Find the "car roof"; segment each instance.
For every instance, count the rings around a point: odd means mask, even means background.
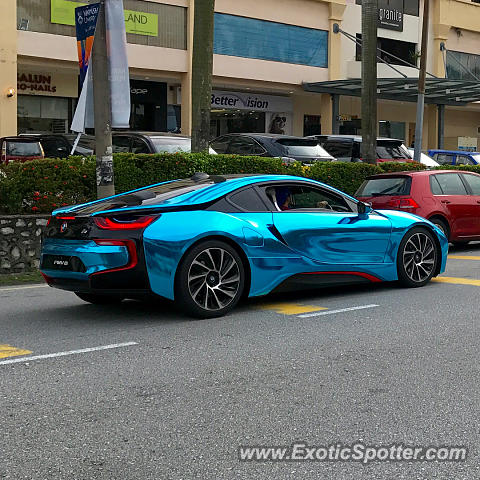
[[[221,135],[221,137],[228,136],[247,136],[257,138],[281,139],[296,139],[294,140],[301,139],[303,140],[307,138],[305,137],[297,136],[280,134],[264,133],[229,133],[227,134]]]
[[[430,170],[410,171],[406,171],[392,172],[377,174],[366,177],[368,179],[379,178],[383,178],[403,176],[410,176],[414,177],[419,176],[428,176],[433,174],[452,173],[472,173],[476,175],[480,175],[479,174],[465,170],[444,169],[442,170]]]
[[[133,135],[137,136],[158,137],[167,137],[183,139],[189,139],[191,138],[185,135],[177,134],[170,132],[165,132],[143,131],[113,131],[111,135]]]
[[[352,140],[357,142],[361,142],[362,140],[362,136],[360,135],[343,135],[337,134],[339,135],[328,135],[322,136],[326,138],[327,140],[334,139],[342,140],[343,139],[347,139]],[[404,140],[392,138],[384,137],[377,137],[376,141],[391,141],[393,142],[404,143]]]
[[[465,155],[474,154],[479,154],[480,152],[474,151],[451,150],[440,149],[430,149],[427,151],[435,153],[459,154],[463,154]]]
[[[21,141],[27,142],[30,143],[34,142],[38,142],[38,140],[37,138],[33,138],[21,136],[8,136],[4,137],[0,137],[0,140]]]

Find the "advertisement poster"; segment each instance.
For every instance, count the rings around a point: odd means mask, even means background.
[[[100,4],[93,4],[75,8],[75,20],[77,39],[77,46],[79,62],[80,76],[80,87],[81,89],[87,74],[87,71],[92,51],[95,31]]]

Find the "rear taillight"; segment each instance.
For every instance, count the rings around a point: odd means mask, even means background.
[[[419,205],[411,198],[401,198],[399,199],[392,199],[387,202],[387,207],[394,209],[410,210],[411,211],[415,210],[419,208]]]
[[[50,225],[52,218],[51,216],[50,216],[47,222],[46,226],[48,227]]]
[[[100,239],[95,239],[94,241],[97,245],[104,246],[119,246],[126,247],[129,255],[129,259],[126,265],[119,267],[105,270],[98,272],[93,273],[92,275],[96,275],[104,273],[108,273],[130,269],[135,267],[138,263],[138,259],[135,242],[132,240],[122,240]]]
[[[118,219],[114,218],[104,217],[94,217],[95,224],[100,228],[106,230],[137,230],[146,228],[149,225],[158,217],[156,216],[143,216],[130,220]]]

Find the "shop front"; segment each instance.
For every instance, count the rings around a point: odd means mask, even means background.
[[[290,97],[238,92],[219,91],[213,90],[211,100],[211,110],[210,133],[212,138],[228,133],[265,133],[292,134],[293,112],[293,103]]]
[[[31,69],[20,65],[17,74],[17,86],[18,98],[17,109],[19,133],[38,132],[67,133],[69,129],[78,93],[78,75],[54,71]]]

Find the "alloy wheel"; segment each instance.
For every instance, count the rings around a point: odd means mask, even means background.
[[[415,283],[420,283],[425,281],[432,275],[436,262],[436,249],[430,236],[422,232],[417,232],[410,237],[405,244],[403,255],[403,264],[406,275]]]

